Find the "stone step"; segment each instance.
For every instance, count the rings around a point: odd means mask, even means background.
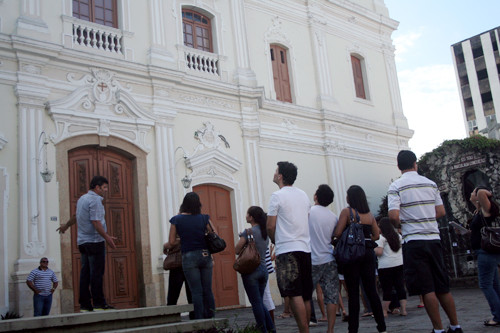
[[[0,332],[81,332],[92,332],[115,331],[129,329],[140,328],[143,332],[145,327],[151,327],[151,332],[154,332],[155,326],[170,325],[180,325],[173,331],[186,332],[192,330],[193,325],[189,321],[181,322],[181,313],[192,311],[193,305],[166,306],[101,311],[82,313],[67,314],[38,317],[24,318],[0,321]],[[198,325],[206,325],[211,324],[208,327],[214,326],[214,320],[206,320],[195,323]],[[185,325],[186,329],[178,330]],[[224,319],[219,324],[224,325]],[[165,327],[162,331],[166,332]]]
[[[213,319],[206,319],[183,321],[182,322],[165,324],[139,327],[105,331],[100,333],[127,333],[136,332],[159,333],[170,332],[174,333],[179,332],[193,332],[195,331],[209,329],[213,327],[222,328],[226,328],[228,325],[228,319],[224,318],[215,318]]]

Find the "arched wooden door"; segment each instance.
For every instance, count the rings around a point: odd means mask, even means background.
[[[235,259],[234,242],[234,238],[232,222],[230,195],[229,191],[219,187],[211,185],[200,185],[193,188],[193,191],[199,195],[202,205],[202,214],[210,214],[210,218],[215,227],[217,234],[226,241],[227,246],[225,250],[217,254],[213,255],[214,261],[214,268],[212,289],[215,297],[216,307],[234,306],[239,304],[238,291],[238,285],[236,272],[232,267]]]
[[[109,182],[109,187],[104,199],[105,215],[108,233],[118,238],[115,242],[117,249],[106,248],[106,258],[104,282],[104,291],[107,303],[119,309],[139,307],[137,264],[136,263],[132,182],[132,161],[116,152],[111,150],[94,147],[83,147],[72,150],[68,154],[69,163],[70,209],[72,216],[76,211],[76,203],[81,196],[88,192],[91,179],[96,175],[101,175],[107,178]],[[80,255],[77,245],[77,225],[71,229],[72,245],[72,258],[73,288],[75,311],[79,311],[78,301],[79,297]]]

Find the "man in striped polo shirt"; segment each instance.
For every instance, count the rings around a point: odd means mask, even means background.
[[[440,303],[450,320],[450,326],[447,333],[464,333],[458,323],[454,299],[450,293],[448,276],[444,261],[438,224],[436,219],[445,215],[445,210],[436,184],[427,178],[419,175],[417,171],[416,157],[414,153],[408,150],[401,150],[397,157],[398,168],[401,170],[402,176],[391,184],[388,191],[389,218],[394,222],[397,227],[401,226],[403,238],[403,257],[406,285],[410,295],[422,295],[424,300],[425,308],[434,328],[433,333],[444,333],[439,310]]]
[[[34,316],[44,316],[49,315],[52,302],[52,295],[57,287],[58,285],[58,281],[54,272],[48,268],[48,259],[45,257],[40,260],[40,266],[37,268],[31,271],[27,278],[26,282],[28,286],[34,293],[33,298]]]

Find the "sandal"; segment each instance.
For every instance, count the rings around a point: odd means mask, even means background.
[[[496,327],[500,326],[500,322],[496,322],[492,320],[485,320],[484,323],[485,326],[491,326]]]
[[[364,317],[373,316],[373,313],[371,312],[366,312],[360,317]]]
[[[282,319],[289,318],[293,317],[293,314],[290,312],[284,312],[278,316],[277,317],[278,319]]]

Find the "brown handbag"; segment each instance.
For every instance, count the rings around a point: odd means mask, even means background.
[[[181,247],[180,243],[170,249],[164,250],[165,255],[166,253],[166,257],[164,260],[163,264],[163,268],[164,270],[168,270],[182,267],[182,258]]]
[[[261,258],[256,246],[254,237],[253,237],[251,229],[247,229],[247,235],[248,239],[246,244],[241,251],[233,266],[236,271],[242,274],[249,274],[255,271],[260,264]]]

